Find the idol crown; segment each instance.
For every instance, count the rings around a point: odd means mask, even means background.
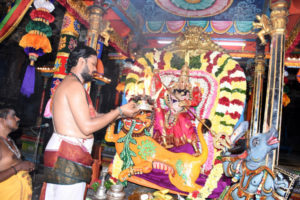
[[[186,64],[182,67],[180,76],[177,82],[172,86],[173,92],[175,92],[177,90],[183,90],[190,91],[192,87],[189,81],[189,68],[187,63],[184,63]]]

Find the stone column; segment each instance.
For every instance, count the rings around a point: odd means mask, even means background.
[[[279,141],[280,139],[281,128],[282,106],[283,82],[283,74],[285,46],[285,35],[287,19],[288,11],[288,2],[284,0],[272,0],[270,7],[272,10],[270,17],[272,27],[271,34],[271,50],[270,54],[271,56],[269,64],[268,79],[266,94],[265,109],[264,113],[263,132],[268,131],[270,127],[274,127],[278,130],[279,134]],[[272,152],[267,159],[266,164],[270,167],[274,168],[275,160],[277,165],[279,149],[277,149],[277,153]]]

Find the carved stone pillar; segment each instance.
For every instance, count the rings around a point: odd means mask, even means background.
[[[280,139],[281,128],[282,106],[283,82],[283,74],[285,46],[285,34],[286,26],[288,11],[288,2],[284,0],[272,0],[270,7],[272,11],[270,15],[271,25],[272,23],[271,38],[271,50],[270,54],[271,56],[269,64],[268,77],[268,81],[267,85],[265,107],[263,128],[263,132],[267,132],[270,127],[274,127],[278,130],[279,134],[279,141]],[[277,165],[279,149],[277,149],[277,153],[272,152],[267,159],[266,163],[270,167],[274,168],[275,160]]]
[[[251,114],[250,132],[250,136],[249,138],[255,135],[261,131],[260,129],[261,125],[261,117],[262,103],[263,83],[263,79],[265,68],[264,70],[265,65],[264,54],[263,52],[261,53],[256,55],[255,62],[254,84],[253,89],[252,111]]]

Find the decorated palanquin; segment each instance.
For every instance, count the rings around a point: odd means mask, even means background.
[[[152,123],[146,123],[138,116],[134,119],[123,119],[123,126],[118,134],[107,133],[106,139],[116,143],[117,154],[114,159],[112,167],[112,176],[119,179],[128,180],[134,183],[157,189],[168,189],[173,193],[187,194],[191,199],[196,197],[200,199],[219,197],[226,186],[230,184],[230,180],[223,176],[222,164],[219,157],[223,148],[228,145],[228,140],[243,111],[246,94],[246,80],[243,70],[236,61],[223,51],[220,47],[213,43],[205,33],[201,33],[202,28],[190,26],[181,37],[177,38],[174,44],[161,51],[155,50],[140,57],[131,68],[127,76],[124,94],[127,102],[137,96],[151,98],[154,103],[150,109],[145,109],[143,113],[152,112]],[[128,156],[124,160],[124,152],[127,147]],[[129,138],[129,143],[124,145],[125,137]],[[140,168],[136,167],[143,162]]]

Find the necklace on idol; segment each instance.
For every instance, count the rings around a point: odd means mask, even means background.
[[[14,141],[9,137],[7,137],[7,139],[4,138],[0,136],[0,137],[11,152],[19,159],[21,158],[21,154]],[[13,148],[9,143],[7,142],[11,142],[13,146]]]

